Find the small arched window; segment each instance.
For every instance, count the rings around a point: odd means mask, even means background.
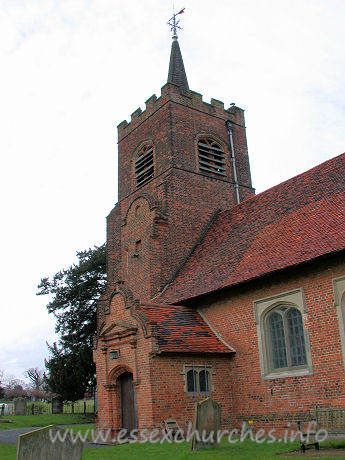
[[[199,167],[200,171],[210,173],[225,175],[225,157],[224,152],[219,144],[214,139],[207,137],[199,140],[198,143],[198,151]]]
[[[197,383],[198,373],[194,370],[189,370],[187,373],[187,392],[190,393],[196,393],[197,391]]]
[[[340,332],[340,336],[342,348],[344,365],[345,365],[345,276],[341,276],[341,277],[333,279],[334,304],[336,308],[337,314],[339,321]]]
[[[285,369],[289,369],[307,364],[307,360],[304,335],[302,315],[297,308],[284,305],[280,305],[272,310],[267,316],[266,322],[268,333],[268,348],[272,370]]]
[[[135,164],[135,169],[136,187],[140,187],[146,183],[154,177],[154,170],[153,149],[153,145],[146,145],[142,147],[136,159]]]
[[[200,394],[204,393],[209,394],[211,390],[210,372],[204,368],[200,368],[199,366],[196,366],[195,369],[191,369],[186,372],[187,393],[194,394]]]
[[[199,373],[199,387],[200,393],[208,393],[210,390],[210,385],[209,372],[206,370],[201,370]]]

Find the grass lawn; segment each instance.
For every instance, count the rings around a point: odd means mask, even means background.
[[[186,443],[176,444],[177,443],[169,444],[165,442],[162,444],[138,443],[96,448],[85,448],[83,451],[83,460],[162,460],[227,460],[231,459],[242,460],[249,459],[272,460],[287,459],[284,454],[298,449],[300,445],[296,442],[286,444],[277,442],[272,444],[257,444],[248,440],[243,443],[238,442],[234,444],[228,444],[227,439],[223,439],[220,447],[215,449],[208,449],[190,452],[190,445]],[[80,415],[76,415],[62,414],[64,415],[44,416],[33,416],[13,417],[16,423],[8,424],[11,428],[25,427],[30,426],[29,419],[33,420],[35,426],[44,426],[52,423],[62,425],[73,424],[68,428],[72,428],[75,434],[80,429],[82,434],[93,427],[93,423],[85,424],[87,420]],[[0,460],[16,460],[16,446],[0,444]],[[337,441],[324,443],[329,447],[341,447],[345,450],[345,441]],[[300,460],[304,458],[302,454],[297,457],[288,457],[293,460]],[[334,457],[323,457],[323,460],[334,460]],[[82,426],[75,423],[84,423]],[[277,457],[277,454],[283,454]]]
[[[0,459],[3,460],[16,460],[16,453],[17,447],[12,445],[2,444],[0,444]]]
[[[106,460],[110,459],[123,460],[209,460],[217,459],[224,460],[234,459],[238,460],[253,459],[267,460],[271,459],[277,460],[276,454],[283,452],[290,451],[294,449],[291,445],[287,446],[275,445],[258,445],[252,442],[238,443],[231,445],[225,440],[219,448],[194,451],[190,451],[190,444],[185,443],[177,444],[140,444],[125,445],[93,449],[85,449],[83,453],[83,460]]]
[[[190,452],[190,445],[185,443],[179,444],[131,444],[133,445],[126,444],[118,446],[97,448],[89,448],[83,450],[83,460],[162,460],[211,460],[215,459],[220,460],[227,460],[231,459],[242,460],[252,459],[265,460],[269,460],[288,459],[283,455],[277,457],[277,455],[299,449],[297,443],[285,445],[276,443],[268,445],[264,444],[259,445],[250,441],[229,445],[226,440],[223,440],[221,446],[216,449],[203,450]],[[16,460],[16,446],[0,444],[0,456],[1,460]],[[288,457],[294,460],[301,460],[305,458],[302,455],[297,457]],[[334,457],[323,457],[323,460],[334,460]],[[345,447],[344,441],[341,447]]]
[[[196,451],[190,451],[190,445],[185,443],[179,444],[170,444],[164,443],[163,445],[157,444],[126,444],[119,446],[99,448],[84,449],[83,454],[83,460],[110,460],[110,459],[123,460],[214,460],[212,459],[227,460],[233,459],[240,460],[254,459],[261,460],[277,460],[282,459],[300,460],[305,459],[304,455],[289,457],[284,456],[284,453],[299,450],[299,444],[295,443],[283,444],[279,443],[269,444],[257,444],[250,441],[240,442],[230,445],[227,440],[223,440],[220,447],[215,449],[208,449]],[[345,448],[345,442],[338,442],[336,447],[340,447]],[[334,457],[323,457],[323,460],[334,460]],[[330,446],[331,442],[324,445]]]
[[[86,414],[51,414],[47,415],[35,415],[13,416],[4,416],[3,419],[8,419],[13,421],[13,423],[0,423],[0,430],[5,430],[18,428],[25,427],[37,427],[46,426],[51,424],[62,425],[78,424],[87,423],[93,422],[95,416]]]

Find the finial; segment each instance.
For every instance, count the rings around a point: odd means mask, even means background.
[[[170,27],[173,34],[172,39],[175,40],[178,38],[177,33],[177,29],[181,29],[183,28],[178,25],[180,21],[181,20],[177,20],[176,17],[177,16],[183,13],[184,13],[185,8],[182,8],[179,12],[175,14],[174,12],[173,16],[169,20],[167,23]]]

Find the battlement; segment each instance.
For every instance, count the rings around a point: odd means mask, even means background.
[[[212,98],[210,103],[204,102],[201,94],[190,90],[188,94],[182,94],[178,85],[174,83],[170,82],[161,87],[161,95],[158,99],[154,93],[145,103],[146,107],[144,111],[139,107],[131,115],[131,122],[124,120],[118,126],[118,137],[119,141],[126,136],[155,112],[168,102],[171,101],[211,115],[216,116],[225,120],[229,120],[244,127],[244,110],[234,105],[230,106],[228,109],[224,109],[224,103],[218,100]]]

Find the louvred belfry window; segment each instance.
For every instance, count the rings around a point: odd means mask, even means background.
[[[154,172],[153,149],[153,145],[147,145],[142,148],[136,160],[135,165],[135,170],[136,186],[139,187],[147,183],[150,179],[154,177]]]
[[[224,153],[219,144],[210,138],[203,138],[198,141],[198,151],[199,165],[199,169],[204,172],[225,175],[225,158]]]

